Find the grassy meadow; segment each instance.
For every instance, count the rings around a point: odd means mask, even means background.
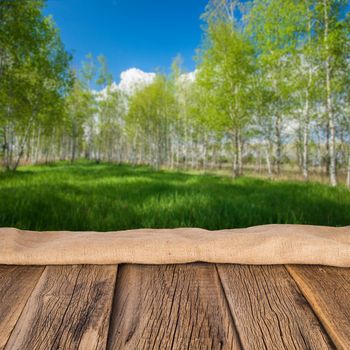
[[[276,223],[329,225],[334,226],[350,225],[350,191],[342,187],[333,188],[323,184],[292,181],[276,181],[243,177],[236,180],[225,176],[205,175],[182,172],[162,171],[156,172],[147,167],[135,167],[123,165],[100,164],[80,162],[74,165],[63,163],[44,166],[28,166],[20,168],[17,173],[0,173],[0,226],[37,230],[86,230],[105,231],[138,228],[151,228],[198,227],[209,229],[219,229],[245,227],[255,225]]]

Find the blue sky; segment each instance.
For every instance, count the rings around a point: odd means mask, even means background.
[[[74,56],[74,64],[78,65],[84,58],[86,54],[90,52],[95,56],[103,54],[107,57],[107,61],[116,81],[118,81],[121,72],[132,67],[136,67],[145,71],[166,70],[170,65],[172,60],[177,54],[181,54],[184,60],[184,67],[189,71],[193,70],[195,65],[193,59],[196,48],[200,45],[202,33],[200,16],[203,12],[207,1],[203,0],[47,0],[46,14],[52,14],[61,31],[61,35],[66,47]]]

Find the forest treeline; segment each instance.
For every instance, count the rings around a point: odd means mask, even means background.
[[[347,0],[210,0],[203,15],[203,40],[196,53],[197,67],[195,73],[187,74],[183,71],[180,56],[174,60],[170,74],[157,73],[151,83],[141,85],[128,93],[117,87],[108,69],[106,60],[102,55],[95,60],[90,54],[79,69],[71,69],[71,57],[65,50],[53,20],[42,14],[44,0],[24,0],[18,1],[0,0],[0,135],[2,164],[7,170],[15,170],[21,162],[34,163],[59,160],[75,160],[83,157],[91,160],[138,164],[149,164],[157,168],[161,167],[206,169],[230,166],[235,176],[241,176],[248,167],[270,175],[281,173],[287,167],[297,167],[306,180],[312,172],[327,173],[331,184],[336,185],[340,175],[347,174],[347,183],[350,187],[350,20]]]

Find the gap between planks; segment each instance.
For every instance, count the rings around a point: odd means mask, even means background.
[[[121,349],[129,350],[141,349],[241,349],[237,333],[225,299],[215,266],[208,264],[196,263],[198,264],[153,266],[147,265],[125,265],[120,268],[118,275],[116,292],[110,328],[108,350]]]
[[[106,349],[110,315],[118,266],[109,266],[81,265],[79,266],[47,266],[27,302],[5,346],[4,350],[40,349],[44,350],[49,349]]]
[[[333,349],[334,345],[295,282],[288,273],[284,266],[259,266],[237,265],[218,265],[218,271],[230,308],[233,317],[244,349],[329,349]]]
[[[350,268],[342,268],[319,266],[312,266],[288,265],[287,269],[310,304],[338,349],[345,350],[350,349]]]

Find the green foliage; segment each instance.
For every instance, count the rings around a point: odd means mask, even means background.
[[[18,166],[19,160],[23,154],[24,148],[34,124],[46,126],[54,123],[53,118],[58,118],[62,116],[63,98],[72,81],[69,69],[70,57],[64,48],[52,18],[43,16],[41,11],[45,2],[37,0],[12,1],[2,0],[0,6],[0,124],[0,128],[4,128],[3,145],[5,166],[9,169],[14,169]]]
[[[105,164],[94,164],[85,162],[70,166],[63,163],[48,166],[22,167],[17,174],[2,174],[0,178],[0,226],[37,230],[92,230],[103,231],[142,228],[151,228],[200,227],[208,229],[220,229],[244,227],[263,224],[309,224],[338,226],[347,225],[350,221],[350,192],[342,187],[333,188],[329,186],[315,183],[306,184],[298,182],[261,180],[244,177],[234,180],[228,177],[164,171],[156,172],[147,167],[118,166]]]
[[[66,99],[67,115],[66,125],[70,136],[72,138],[71,157],[71,161],[74,162],[77,156],[78,149],[78,145],[81,139],[84,134],[84,127],[85,123],[89,118],[93,118],[94,113],[96,110],[96,105],[94,97],[90,90],[86,89],[80,80],[75,79],[74,85]]]
[[[133,95],[129,102],[129,111],[126,120],[126,126],[129,132],[129,135],[133,141],[137,143],[139,139],[147,139],[149,143],[147,151],[151,159],[151,163],[157,168],[164,164],[168,146],[168,140],[169,125],[172,123],[175,109],[175,102],[169,82],[165,76],[158,74],[154,80],[154,82],[147,86],[142,88]]]
[[[254,52],[253,48],[243,35],[234,29],[231,23],[219,22],[221,23],[210,23],[208,31],[208,42],[207,46],[202,53],[197,82],[203,89],[207,90],[206,96],[211,107],[216,109],[214,113],[209,113],[213,118],[213,114],[217,116],[215,123],[220,126],[227,132],[231,132],[237,128],[241,128],[249,122],[249,103],[252,90],[252,75],[255,71],[254,66]]]
[[[113,153],[115,153],[115,148],[119,146],[124,133],[123,127],[122,127],[126,113],[126,108],[125,97],[122,92],[113,89],[110,82],[105,91],[106,95],[98,101],[98,111],[97,115],[98,119],[97,125],[98,129],[98,133],[97,140],[100,158],[102,152],[106,152],[104,159],[111,161],[113,161]]]
[[[247,32],[255,46],[257,53],[257,61],[263,81],[264,88],[269,92],[268,99],[261,101],[268,106],[270,119],[277,115],[288,115],[290,109],[293,103],[290,98],[295,88],[294,81],[291,76],[296,67],[295,56],[297,55],[306,32],[307,20],[307,2],[303,1],[285,0],[255,0],[247,18]]]

